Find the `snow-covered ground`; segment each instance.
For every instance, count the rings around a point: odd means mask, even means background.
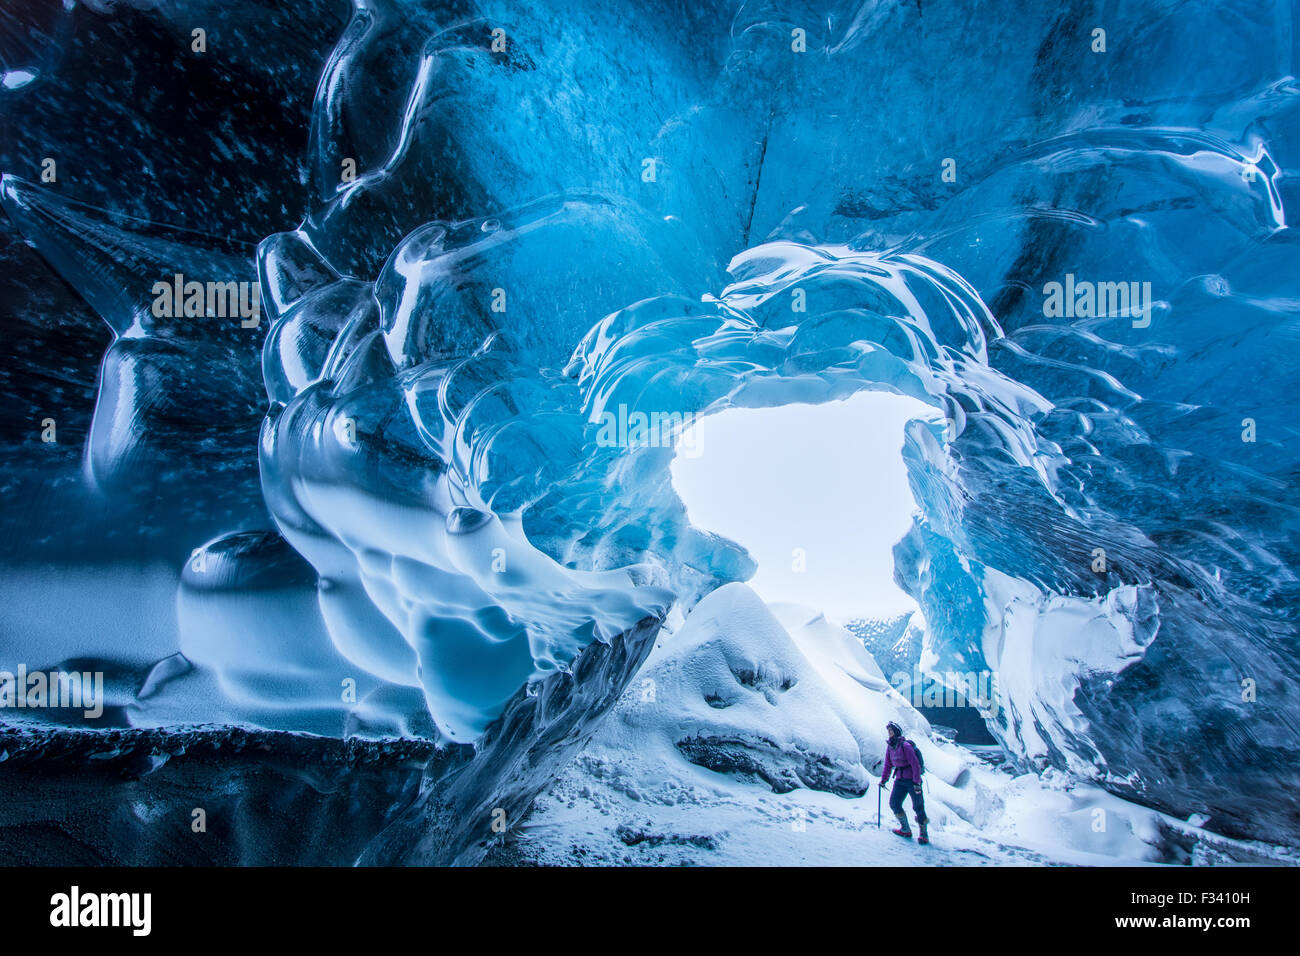
[[[926,719],[891,687],[859,640],[815,612],[791,605],[767,605],[744,584],[731,584],[704,598],[676,634],[664,634],[635,682],[579,757],[537,801],[510,851],[518,859],[542,864],[769,865],[1071,865],[1298,861],[1293,851],[1227,839],[1122,799],[1059,772],[1015,775],[931,734]],[[879,770],[888,720],[898,721],[924,751],[932,845],[921,846],[893,835],[886,793],[876,827]]]

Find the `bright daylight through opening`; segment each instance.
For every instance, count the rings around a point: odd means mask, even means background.
[[[696,421],[693,435],[684,435],[672,467],[672,480],[694,526],[729,538],[746,548],[759,566],[750,586],[767,601],[800,603],[820,610],[841,625],[856,618],[887,619],[916,609],[916,603],[894,583],[893,547],[907,532],[915,506],[901,454],[904,424],[913,418],[937,418],[936,410],[912,398],[884,392],[860,392],[846,400],[817,405],[797,404],[763,409],[732,409]]]

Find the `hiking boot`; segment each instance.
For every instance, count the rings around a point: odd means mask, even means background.
[[[891,831],[897,835],[906,839],[911,839],[912,835],[911,831],[900,828],[895,828]]]
[[[919,830],[917,840],[918,844],[925,845],[929,843],[927,828],[927,824],[921,823],[919,826]]]

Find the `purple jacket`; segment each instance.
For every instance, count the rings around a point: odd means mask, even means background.
[[[897,771],[895,775],[897,779],[909,779],[913,781],[919,781],[921,777],[920,765],[914,748],[908,741],[904,740],[896,747],[887,745],[882,772],[882,785],[888,781],[891,770]]]

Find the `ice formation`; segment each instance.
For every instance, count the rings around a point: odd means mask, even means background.
[[[107,501],[154,542],[185,535],[176,647],[216,681],[226,718],[293,725],[295,708],[326,722],[357,718],[330,690],[357,679],[376,733],[406,732],[415,692],[441,738],[470,749],[439,770],[443,814],[484,803],[550,725],[569,754],[633,676],[661,622],[754,569],[744,549],[691,527],[669,481],[673,434],[686,416],[891,390],[930,404],[943,420],[910,423],[903,450],[920,515],[896,551],[896,577],[925,615],[924,657],[939,670],[998,672],[1002,706],[989,729],[1023,765],[1062,769],[1181,816],[1204,813],[1221,832],[1295,842],[1297,555],[1297,243],[1287,225],[1299,145],[1291,6],[1210,2],[1076,6],[1066,13],[1007,4],[944,12],[919,3],[684,4],[671,15],[630,5],[478,5],[469,17],[438,3],[357,0],[317,83],[305,156],[300,226],[266,228],[255,253],[229,238],[229,211],[212,212],[203,236],[184,208],[161,197],[86,205],[43,185],[8,151],[2,197],[8,219],[111,328],[86,444],[87,516]],[[199,282],[259,282],[260,314],[158,316],[153,286],[178,274]],[[260,69],[254,4],[223,7],[231,42],[212,51],[231,70]],[[274,627],[246,612],[267,587],[316,598]],[[47,97],[55,57],[42,48],[35,81],[9,69],[0,97]],[[123,705],[134,722],[188,719],[165,691]],[[850,782],[855,723],[843,714],[836,762]],[[301,58],[285,50],[276,83],[302,83]],[[552,713],[524,713],[539,693],[569,695]],[[515,794],[521,808],[554,766],[533,762],[537,778]],[[647,424],[610,442],[610,420]],[[186,18],[165,4],[157,15],[179,31]],[[235,637],[221,605],[244,608]],[[14,487],[38,480],[15,464]],[[260,133],[230,130],[234,146]]]

